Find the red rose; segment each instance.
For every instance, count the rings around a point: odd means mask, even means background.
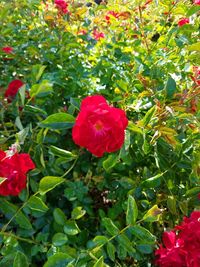
[[[199,5],[200,5],[200,0],[194,0],[194,4]]]
[[[8,54],[11,54],[13,52],[13,48],[8,46],[7,47],[3,47],[2,50],[4,52]]]
[[[35,168],[35,166],[30,157],[29,154],[20,154],[16,153],[13,155],[9,155],[9,153],[5,153],[4,151],[0,150],[0,177],[5,179],[0,185],[0,195],[6,196],[10,195],[17,196],[26,186],[26,173],[30,170]]]
[[[86,148],[93,154],[99,157],[103,156],[104,152],[113,152],[121,148],[124,142],[125,134],[125,130],[127,126],[128,122],[124,111],[118,108],[115,108],[108,105],[105,98],[99,94],[94,96],[88,96],[82,101],[81,108],[72,131],[73,140],[76,144]]]
[[[166,267],[196,267],[200,266],[200,211],[193,211],[189,218],[184,216],[183,222],[175,227],[173,231],[169,232],[163,232],[163,243],[165,246],[160,245],[159,249],[156,250],[155,253],[156,258],[155,263],[157,266]],[[178,231],[177,235],[174,231]]]
[[[178,26],[180,27],[186,24],[189,24],[189,19],[188,18],[184,18],[178,21]]]
[[[162,237],[164,246],[160,245],[159,249],[156,250],[155,254],[156,258],[155,263],[156,266],[165,267],[186,267],[185,260],[186,262],[186,254],[187,254],[182,248],[183,243],[181,239],[177,239],[175,232],[171,231],[169,232],[164,232]]]
[[[15,97],[20,88],[25,84],[20,80],[14,80],[10,82],[6,91],[5,92],[5,97],[9,103],[12,102],[12,101]]]
[[[56,7],[61,13],[65,14],[69,12],[67,8],[68,8],[68,4],[63,0],[55,0],[55,2],[54,2],[56,6]]]

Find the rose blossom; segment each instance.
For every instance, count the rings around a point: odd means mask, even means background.
[[[9,151],[7,153],[1,150],[0,151],[0,177],[5,179],[0,185],[0,195],[7,196],[9,195],[16,196],[26,187],[26,179],[27,179],[26,175],[28,171],[35,168],[35,165],[28,154],[24,153],[20,154],[16,153],[10,155]]]
[[[189,19],[188,18],[184,18],[178,21],[178,26],[180,27],[186,24],[189,24]]]
[[[118,108],[113,107],[108,105],[105,98],[101,95],[87,96],[82,102],[80,112],[77,117],[75,124],[72,130],[73,141],[78,145],[86,148],[93,154],[98,157],[103,156],[104,152],[113,152],[121,148],[124,142],[125,134],[125,130],[127,126],[128,122],[124,111]]]
[[[56,7],[60,12],[64,14],[68,13],[68,8],[67,10],[68,6],[68,2],[67,4],[64,0],[55,0],[55,2],[54,2],[56,6]]]
[[[12,102],[12,101],[15,97],[20,88],[25,84],[20,80],[16,79],[16,80],[11,81],[8,86],[8,87],[5,92],[5,97],[9,103]]]
[[[200,211],[195,211],[191,213],[190,217],[184,217],[183,222],[179,225],[175,226],[175,228],[170,232],[163,232],[163,243],[165,247],[161,245],[155,252],[156,259],[155,262],[156,266],[165,267],[196,267],[200,266]]]
[[[200,5],[200,0],[194,0],[194,4],[199,5]]]
[[[156,266],[167,267],[186,267],[185,262],[186,252],[181,248],[182,244],[181,240],[179,239],[177,239],[175,232],[172,231],[168,232],[164,232],[162,238],[163,243],[165,247],[164,248],[161,244],[159,248],[155,251],[156,260],[155,262]]]
[[[4,52],[7,54],[11,54],[13,52],[13,48],[9,46],[5,47],[3,47],[2,50]]]

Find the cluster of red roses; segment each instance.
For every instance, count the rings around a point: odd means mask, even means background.
[[[200,267],[200,211],[193,211],[189,218],[184,216],[183,222],[175,227],[172,231],[168,232],[164,232],[162,237],[164,248],[161,244],[159,248],[155,252],[156,259],[155,262],[156,266],[165,267]]]
[[[7,196],[9,195],[16,196],[26,187],[26,179],[27,179],[26,175],[28,171],[33,169],[36,167],[35,166],[29,155],[29,154],[24,153],[20,154],[15,151],[11,150],[6,152],[0,150],[0,175],[1,179],[0,184],[0,195]]]
[[[113,152],[121,148],[124,142],[125,134],[125,130],[128,124],[128,120],[123,110],[108,105],[105,98],[99,94],[94,96],[89,96],[84,99],[81,104],[80,112],[77,117],[75,124],[72,131],[72,135],[74,142],[78,145],[86,148],[93,154],[99,157],[103,156],[104,152]],[[13,151],[5,152],[0,150],[0,176],[2,179],[0,182],[0,195],[18,195],[26,186],[26,173],[36,167],[28,154],[18,154],[15,150],[14,154]],[[18,90],[24,84],[19,80],[14,80],[9,85],[5,95],[11,101],[15,96]]]

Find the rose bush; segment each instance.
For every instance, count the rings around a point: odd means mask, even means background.
[[[200,115],[199,70],[199,17],[200,7],[197,1],[146,0],[128,1],[122,0],[94,1],[86,2],[82,0],[67,1],[39,0],[8,1],[2,0],[0,4],[0,29],[1,33],[0,68],[1,75],[0,86],[0,187],[3,192],[0,197],[0,267],[37,266],[97,267],[102,266],[118,267],[133,266],[142,267],[159,265],[164,266],[199,265],[198,215],[200,207],[200,153],[200,142],[199,119]],[[187,19],[182,26],[177,23],[183,19]]]

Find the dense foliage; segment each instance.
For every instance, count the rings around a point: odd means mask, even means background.
[[[176,236],[174,229],[176,225],[180,225],[184,218],[200,208],[200,66],[199,22],[200,0],[134,0],[109,0],[97,5],[94,1],[34,0],[2,0],[0,4],[0,69],[1,73],[0,88],[0,225],[0,267],[35,266],[54,267],[153,266],[179,266],[168,264],[169,259],[165,257],[165,263],[154,256],[167,253],[172,246],[177,246],[177,240],[184,230]],[[193,265],[192,253],[186,266],[200,266],[200,261],[196,251],[200,251],[200,241],[195,239],[195,260],[198,265]],[[83,100],[92,95],[101,95],[100,100],[84,107]],[[165,248],[159,247],[163,234]],[[195,230],[199,227],[199,217],[195,221]],[[90,132],[94,120],[95,132]],[[185,218],[189,225],[191,219]],[[180,256],[176,249],[177,260]],[[99,134],[104,126],[106,130]],[[192,238],[191,232],[185,230]]]

